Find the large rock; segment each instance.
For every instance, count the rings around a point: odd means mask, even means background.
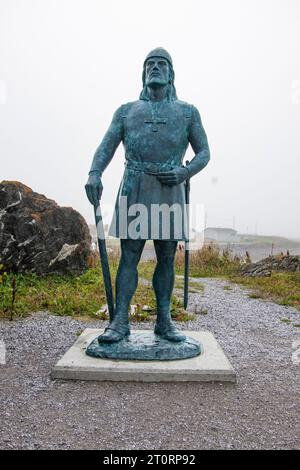
[[[271,276],[272,271],[286,271],[293,272],[300,271],[300,256],[279,255],[277,256],[270,256],[266,258],[255,263],[248,264],[241,269],[241,275],[248,277],[264,277]]]
[[[25,272],[34,272],[38,274],[56,273],[61,274],[83,272],[88,266],[88,258],[90,253],[91,239],[88,227],[83,217],[76,211],[69,207],[59,207],[57,203],[33,191],[28,187],[21,183],[13,181],[1,181],[0,186],[0,264],[4,264],[6,270],[18,273]]]

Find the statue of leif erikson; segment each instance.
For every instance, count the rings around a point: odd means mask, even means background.
[[[178,241],[187,239],[187,221],[185,193],[185,182],[202,170],[209,163],[210,155],[207,139],[198,111],[194,105],[178,100],[174,83],[174,73],[172,59],[167,51],[159,47],[150,52],[144,61],[142,77],[143,87],[138,100],[124,104],[117,109],[110,125],[94,156],[87,183],[85,187],[88,199],[96,207],[99,203],[103,189],[101,178],[104,171],[111,161],[118,146],[122,141],[125,151],[125,169],[118,193],[113,220],[109,230],[110,235],[120,238],[121,256],[116,278],[116,301],[114,315],[110,323],[98,340],[100,344],[117,343],[130,335],[130,327],[128,313],[132,297],[137,287],[138,279],[137,268],[146,240],[153,240],[157,261],[153,276],[153,288],[155,292],[157,307],[157,317],[154,332],[158,337],[171,342],[184,342],[186,337],[175,325],[171,318],[170,308],[171,296],[174,284],[174,261]],[[183,158],[190,143],[195,155],[188,165],[183,165]],[[178,208],[176,214],[161,210],[161,206]],[[169,213],[169,221],[164,225],[164,213]]]

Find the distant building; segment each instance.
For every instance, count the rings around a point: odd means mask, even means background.
[[[240,242],[240,237],[237,231],[233,229],[229,228],[209,227],[204,230],[204,237],[205,241],[213,241],[221,243],[236,243]]]

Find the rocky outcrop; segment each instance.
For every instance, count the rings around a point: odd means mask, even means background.
[[[8,270],[16,273],[31,272],[39,274],[56,273],[61,274],[82,272],[87,268],[88,258],[90,253],[91,239],[88,227],[83,217],[75,210],[70,207],[59,207],[57,203],[34,191],[23,184],[15,181],[1,181],[0,186],[0,263]]]
[[[293,272],[300,271],[300,256],[293,256],[287,255],[285,256],[279,255],[277,256],[271,256],[255,263],[248,264],[241,269],[241,275],[248,277],[262,277],[271,276],[273,271],[286,271]]]

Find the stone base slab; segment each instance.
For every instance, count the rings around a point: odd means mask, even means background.
[[[85,351],[88,356],[106,359],[110,359],[137,361],[164,361],[185,359],[197,356],[201,353],[201,344],[188,335],[184,341],[176,342],[172,342],[163,338],[149,329],[147,332],[135,331],[121,341],[110,344],[99,342],[97,336]]]
[[[137,361],[94,358],[87,355],[85,351],[89,344],[105,330],[86,328],[74,344],[57,363],[52,370],[51,375],[53,379],[91,380],[102,381],[126,381],[149,382],[209,382],[213,381],[230,382],[236,382],[236,373],[212,333],[205,331],[184,331],[185,334],[200,342],[203,348],[203,353],[193,358],[169,361]],[[142,333],[150,330],[137,330]]]

